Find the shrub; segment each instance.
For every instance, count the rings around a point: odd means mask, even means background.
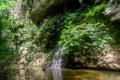
[[[71,22],[69,22],[66,26],[65,24],[65,28],[62,30],[60,39],[59,43],[60,45],[64,45],[64,50],[66,55],[68,55],[72,53],[73,54],[79,52],[80,52],[80,50],[84,49],[89,50],[91,48],[98,48],[98,50],[101,50],[107,47],[110,40],[112,39],[109,34],[108,28],[105,28],[105,25],[102,23],[98,23],[100,22],[92,24],[90,23],[88,24],[84,23],[79,25],[75,25]]]

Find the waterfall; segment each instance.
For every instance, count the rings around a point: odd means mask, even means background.
[[[62,58],[63,54],[63,49],[58,47],[56,47],[54,51],[52,52],[54,52],[54,56],[51,67],[54,68],[60,68],[62,65],[63,56]]]

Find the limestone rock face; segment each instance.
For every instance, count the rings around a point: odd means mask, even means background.
[[[55,13],[63,11],[67,9],[75,9],[81,6],[80,5],[80,4],[84,4],[89,5],[96,3],[98,3],[102,0],[88,0],[90,1],[86,0],[17,0],[17,3],[15,7],[14,14],[13,12],[14,16],[18,19],[22,19],[25,18],[25,14],[28,12],[29,15],[30,13],[30,18],[36,23],[38,23],[42,20],[47,16],[52,15],[50,14],[55,14]]]
[[[19,19],[19,20],[24,18],[27,10],[28,9],[27,6],[26,1],[22,0],[17,0],[17,2],[14,8],[14,12],[13,10],[12,15],[16,18],[14,19]]]
[[[120,22],[120,0],[110,0],[108,4],[105,12],[106,12],[106,15],[110,17],[110,21],[113,22]]]
[[[65,65],[65,67],[74,68],[85,68],[92,69],[96,69],[105,70],[103,69],[108,70],[116,70],[120,71],[120,56],[118,52],[116,50],[109,46],[109,47],[100,52],[99,52],[95,49],[91,49],[91,53],[87,54],[85,54],[85,55],[80,53],[80,55],[78,52],[78,55],[73,57],[72,58],[70,62]],[[85,52],[84,49],[82,53]]]
[[[50,14],[55,14],[55,13],[63,11],[68,8],[78,8],[76,7],[80,6],[79,0],[31,0],[30,3],[31,1],[30,6],[30,12],[31,18],[34,22],[38,23],[39,22],[44,18],[47,16],[52,15]]]
[[[15,7],[14,13],[13,13],[16,18],[19,19],[24,18],[26,13],[28,12],[26,11],[29,11],[30,17],[33,21],[37,23],[41,21],[42,20],[47,16],[51,15],[51,14],[63,11],[67,8],[69,7],[71,8],[75,8],[79,6],[80,6],[79,0],[17,0],[17,3]]]
[[[42,20],[45,16],[50,14],[54,11],[60,10],[58,9],[63,6],[65,5],[63,4],[67,1],[65,0],[31,0],[30,6],[31,8],[30,12],[31,18],[32,18],[34,22],[38,22]]]

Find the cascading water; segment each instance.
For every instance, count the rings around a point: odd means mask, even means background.
[[[61,70],[63,58],[63,49],[58,47],[56,47],[53,51],[54,55],[53,62],[52,60],[51,70],[53,78],[53,80],[64,80],[62,78],[63,76]],[[57,68],[57,69],[56,70],[56,68]]]
[[[58,47],[56,47],[54,51],[54,56],[51,67],[54,68],[60,68],[62,65],[63,56],[62,58],[63,55],[63,49]]]

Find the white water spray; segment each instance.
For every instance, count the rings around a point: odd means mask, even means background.
[[[62,58],[63,54],[63,49],[61,47],[61,49],[58,47],[56,47],[54,52],[54,56],[51,67],[54,68],[60,68],[62,66],[63,56]]]

